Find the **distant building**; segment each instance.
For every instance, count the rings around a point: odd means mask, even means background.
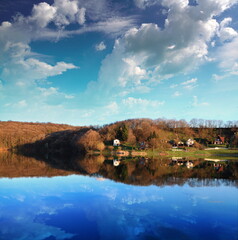
[[[113,146],[120,146],[120,140],[116,139],[114,140],[113,141]]]
[[[177,144],[179,146],[184,146],[184,142],[179,140]]]
[[[226,143],[225,142],[225,137],[220,137],[222,136],[218,135],[214,142],[214,144],[218,144],[218,145]]]
[[[194,166],[193,162],[191,161],[187,161],[186,163],[186,167],[189,169],[193,168]]]
[[[186,141],[186,145],[189,146],[193,146],[194,144],[194,140],[193,139],[189,139]]]
[[[113,160],[113,165],[116,167],[120,165],[120,161],[116,159]]]

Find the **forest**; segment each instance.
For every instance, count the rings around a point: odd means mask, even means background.
[[[140,149],[142,145],[147,148],[165,150],[175,145],[185,144],[188,139],[194,139],[193,147],[201,149],[213,143],[218,136],[222,136],[223,141],[222,144],[233,148],[238,147],[238,121],[229,121],[225,122],[218,120],[213,120],[193,119],[189,122],[184,120],[164,119],[128,119],[130,120],[121,121],[101,126],[72,126],[63,124],[43,123],[34,123],[7,121],[0,121],[0,149],[6,149],[43,153],[52,152],[64,154],[73,154],[86,152],[94,150],[102,151],[106,148],[112,147],[113,139],[119,139],[124,146]]]

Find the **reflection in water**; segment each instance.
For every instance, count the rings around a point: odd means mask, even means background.
[[[189,180],[189,182],[195,182],[199,185],[204,184],[209,185],[210,180],[215,179],[227,179],[231,183],[237,186],[238,180],[238,161],[231,161],[214,159],[189,159],[178,157],[154,159],[150,159],[145,157],[129,158],[119,158],[107,157],[100,155],[93,155],[79,156],[71,158],[61,158],[58,156],[51,156],[46,159],[48,160],[37,160],[33,158],[29,158],[8,153],[0,156],[0,177],[11,177],[44,176],[58,176],[74,174],[99,176],[128,184],[139,185],[149,185],[153,184],[158,186],[176,184],[183,184]]]
[[[237,185],[237,162],[221,161],[216,162],[210,161],[186,159],[149,159],[145,158],[127,159],[104,158],[103,156],[89,156],[72,159],[61,159],[54,157],[49,158],[48,162],[21,157],[14,155],[3,155],[0,161],[0,199],[0,240],[41,240],[116,239],[130,239],[193,240],[204,239],[233,240],[237,239],[238,227],[237,200],[238,196]],[[23,178],[27,176],[36,176],[39,178]],[[46,176],[52,178],[43,178],[38,176]],[[150,185],[148,186],[133,186],[135,185]],[[8,176],[14,179],[3,178]],[[83,176],[89,175],[94,177]],[[134,184],[129,185],[123,183]]]
[[[172,239],[182,240],[187,239],[223,239],[236,240],[238,217],[236,212],[237,206],[237,189],[220,180],[219,188],[215,186],[217,180],[213,180],[213,187],[191,187],[186,183],[182,186],[167,186],[162,188],[157,186],[141,187],[118,183],[108,180],[100,181],[96,178],[73,175],[65,177],[43,178],[36,178],[0,179],[0,239],[16,240],[21,239],[33,240],[38,239],[46,240],[53,239],[109,239],[159,239],[163,240]]]

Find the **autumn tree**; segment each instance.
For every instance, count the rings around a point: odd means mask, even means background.
[[[100,150],[104,149],[104,145],[98,132],[94,130],[90,129],[84,134],[80,137],[76,143],[76,144],[84,150],[86,151],[95,150]]]

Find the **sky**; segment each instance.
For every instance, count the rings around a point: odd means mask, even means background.
[[[194,118],[228,120],[237,120],[238,112],[238,0],[96,0],[0,0],[0,120],[65,123],[75,125],[101,125],[121,120],[136,118],[151,118],[184,119],[188,121]]]

